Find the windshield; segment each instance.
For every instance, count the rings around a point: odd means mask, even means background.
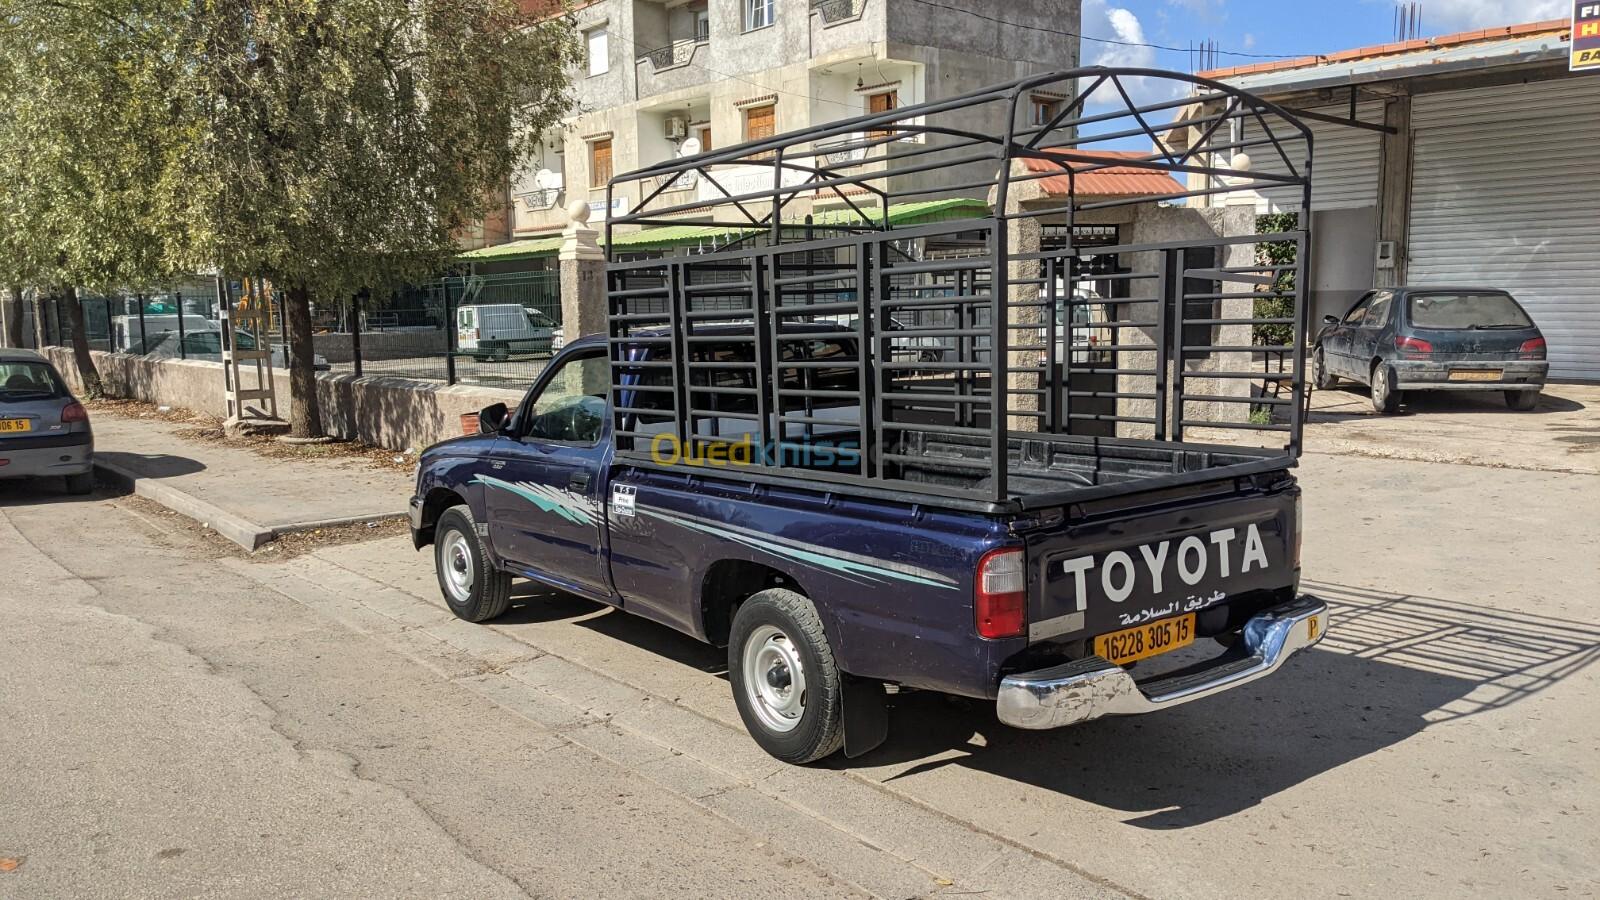
[[[553,328],[556,324],[554,320],[544,313],[538,310],[532,309],[526,309],[528,317],[532,326],[542,328]]]
[[[45,363],[33,361],[9,361],[0,363],[0,403],[58,398],[67,396],[67,390],[51,367]]]
[[[1532,328],[1534,324],[1509,295],[1502,293],[1441,293],[1410,296],[1408,312],[1411,324],[1416,328],[1442,330],[1500,329]]]

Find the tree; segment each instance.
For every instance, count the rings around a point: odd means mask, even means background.
[[[208,223],[200,246],[206,259],[230,274],[263,276],[285,292],[291,347],[292,434],[305,438],[323,434],[312,369],[310,302],[348,297],[365,288],[381,292],[434,275],[460,250],[455,235],[483,215],[492,189],[505,184],[534,139],[570,108],[566,76],[579,57],[570,20],[534,21],[509,0],[222,0],[189,7],[194,87],[204,134],[183,160],[207,190],[192,195],[189,219]]]
[[[89,350],[77,288],[139,288],[168,277],[179,266],[190,232],[168,199],[180,182],[175,153],[185,135],[182,105],[173,102],[173,88],[182,82],[175,52],[179,6],[141,0],[0,0],[0,141],[0,181],[15,187],[0,198],[0,282],[34,284],[41,299],[64,300],[76,367],[91,397],[101,394],[100,379]]]

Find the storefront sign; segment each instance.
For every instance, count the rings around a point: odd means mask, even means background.
[[[1575,0],[1573,17],[1571,71],[1593,71],[1600,72],[1600,0]]]

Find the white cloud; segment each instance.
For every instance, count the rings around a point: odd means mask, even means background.
[[[1509,4],[1502,0],[1427,0],[1423,5],[1423,30],[1425,35],[1436,35],[1460,29],[1471,29],[1510,25],[1569,17],[1571,10],[1570,0],[1520,0],[1515,4]]]
[[[1082,9],[1085,59],[1088,64],[1124,68],[1158,68],[1156,50],[1148,46],[1140,46],[1148,43],[1143,25],[1137,15],[1125,8],[1113,6],[1106,0],[1085,0]],[[1182,91],[1180,83],[1143,77],[1121,78],[1122,83],[1136,104],[1147,104],[1174,98]],[[1114,87],[1107,85],[1096,91],[1089,101],[1089,105],[1103,107],[1124,106],[1123,101]],[[1098,43],[1094,38],[1115,41],[1119,43]]]

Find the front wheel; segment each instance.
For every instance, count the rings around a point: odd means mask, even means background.
[[[738,608],[732,623],[728,652],[728,668],[736,705],[749,733],[764,750],[779,760],[796,765],[820,760],[838,751],[843,743],[843,683],[816,609],[809,599],[793,591],[774,588],[753,595]]]
[[[479,623],[501,616],[510,605],[512,576],[493,567],[478,533],[469,506],[459,505],[446,510],[439,518],[434,537],[436,574],[447,605],[456,616],[470,622]]]
[[[1326,362],[1324,349],[1320,347],[1316,350],[1313,362],[1313,378],[1315,389],[1321,391],[1333,390],[1337,384],[1337,380],[1328,369]]]
[[[1505,399],[1509,408],[1516,411],[1530,411],[1536,408],[1540,391],[1505,391]]]
[[[1374,409],[1381,414],[1393,414],[1399,410],[1402,393],[1394,388],[1394,376],[1392,368],[1387,364],[1380,361],[1374,367],[1371,380],[1371,396]]]

